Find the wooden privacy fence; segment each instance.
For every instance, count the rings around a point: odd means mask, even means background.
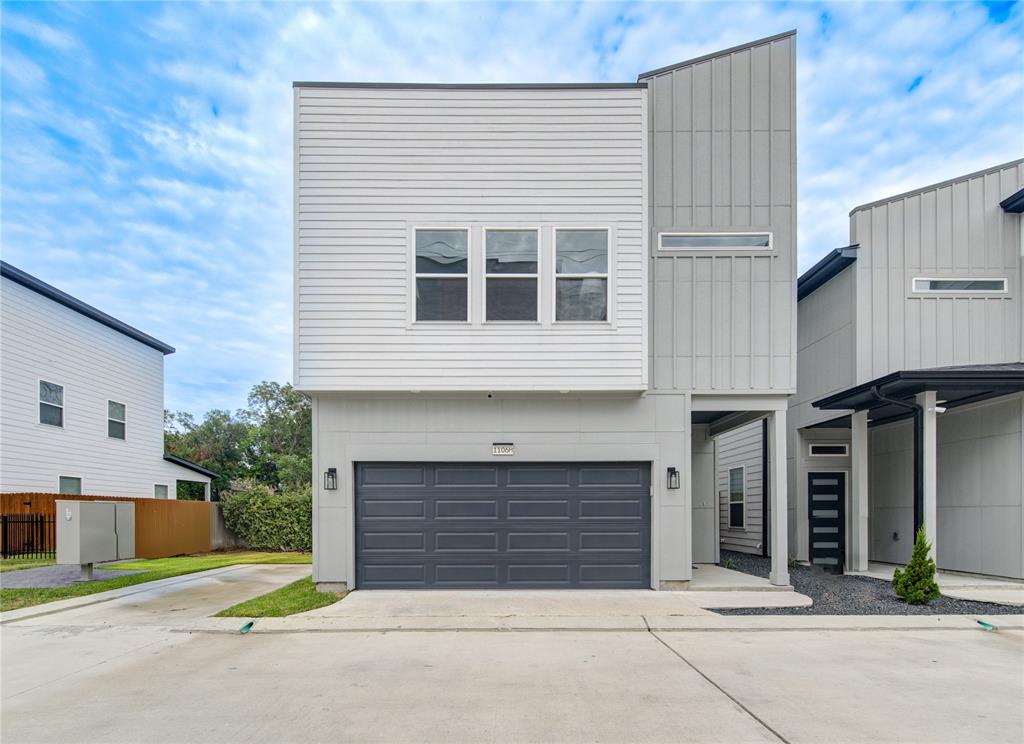
[[[60,500],[87,501],[130,501],[135,503],[135,552],[137,558],[159,558],[191,553],[206,552],[224,545],[215,543],[214,534],[220,519],[218,505],[208,502],[167,500],[148,498],[111,497],[92,495],[84,496],[44,493],[0,493],[0,514],[9,515],[35,514],[44,515],[49,519],[57,519],[55,501]],[[54,544],[48,548],[55,551]]]

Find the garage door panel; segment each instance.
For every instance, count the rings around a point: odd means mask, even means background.
[[[516,464],[492,465],[445,463],[415,465],[376,463],[356,466],[356,585],[361,588],[485,588],[518,587],[553,588],[610,588],[649,587],[650,578],[650,520],[649,465],[643,464]],[[372,471],[373,486],[365,486],[364,468]],[[394,467],[401,475],[392,479],[383,472]]]
[[[435,501],[435,519],[439,520],[454,519],[487,519],[496,520],[498,516],[498,501],[493,499],[477,500],[466,499],[452,500],[447,499]]]
[[[435,471],[435,486],[471,486],[484,487],[488,486],[497,487],[498,469],[493,467],[463,468],[456,468],[438,467]]]
[[[538,487],[558,487],[565,488],[569,486],[569,476],[570,472],[568,468],[517,466],[510,466],[507,471],[507,486],[521,488]]]
[[[380,519],[405,519],[414,518],[423,519],[426,515],[426,505],[424,500],[382,500],[371,498],[362,503],[362,517],[367,520]]]
[[[498,532],[491,532],[436,532],[434,542],[434,549],[438,552],[455,551],[498,552]]]
[[[397,485],[412,486],[425,486],[425,468],[420,466],[407,466],[396,468],[385,466],[368,466],[360,471],[360,477],[357,482],[362,486],[393,486]]]
[[[507,501],[507,515],[509,519],[570,519],[570,506],[568,501],[563,499],[556,500],[546,499],[529,500],[511,499]]]
[[[519,552],[554,551],[569,552],[571,540],[569,533],[565,532],[510,532],[507,536],[507,551],[512,552]]]
[[[367,553],[382,552],[407,551],[426,552],[426,534],[420,530],[414,532],[365,532],[362,536],[362,550]]]
[[[580,540],[579,548],[580,552],[597,551],[643,552],[646,548],[644,534],[639,531],[617,531],[615,532],[581,532],[579,536]]]

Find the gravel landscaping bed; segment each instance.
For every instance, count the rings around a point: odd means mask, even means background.
[[[1022,614],[1022,608],[982,602],[959,600],[944,596],[932,604],[918,606],[908,605],[896,596],[889,582],[869,577],[834,575],[804,565],[792,565],[790,569],[790,581],[796,591],[812,598],[812,607],[788,608],[736,609],[715,610],[720,615],[905,615],[970,614],[981,615]],[[771,559],[722,549],[721,559],[723,567],[729,560],[728,567],[748,574],[768,578]]]

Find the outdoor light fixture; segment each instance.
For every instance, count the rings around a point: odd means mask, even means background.
[[[324,490],[337,490],[337,469],[332,467],[327,469],[327,470],[324,474]]]
[[[669,467],[667,470],[667,489],[680,489],[680,474],[676,467]]]

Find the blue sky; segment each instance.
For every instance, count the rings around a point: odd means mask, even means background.
[[[1013,3],[785,3],[320,4],[2,3],[2,250],[4,259],[177,347],[166,362],[166,406],[195,413],[242,406],[249,386],[263,379],[289,380],[291,371],[291,82],[295,80],[462,82],[633,81],[636,73],[794,28],[798,29],[799,225],[801,271],[848,238],[847,213],[857,204],[1024,156],[1024,7]]]

